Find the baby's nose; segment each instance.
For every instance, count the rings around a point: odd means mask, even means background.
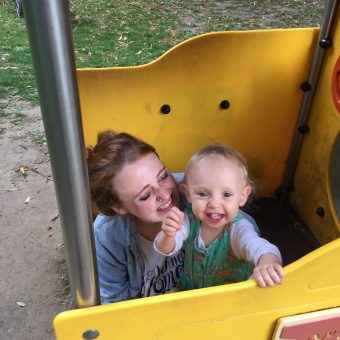
[[[219,204],[219,200],[217,198],[211,197],[210,198],[208,202],[208,204],[210,207],[214,207],[218,205]]]

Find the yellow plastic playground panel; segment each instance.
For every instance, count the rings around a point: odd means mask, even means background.
[[[337,167],[338,174],[334,173],[333,163],[340,164],[340,58],[340,21],[339,10],[336,20],[337,25],[334,31],[332,48],[326,50],[324,62],[312,107],[310,118],[308,124],[311,131],[305,135],[302,149],[294,181],[294,190],[292,194],[292,204],[300,216],[305,222],[321,244],[323,244],[340,237],[340,209],[335,207],[335,199],[340,200],[340,183],[338,179],[335,183],[335,177],[340,178],[340,171]],[[322,207],[324,213],[321,217],[315,212]],[[333,97],[335,91],[337,99]]]
[[[228,144],[242,152],[248,158],[253,174],[263,182],[263,195],[269,197],[281,183],[302,98],[300,84],[306,81],[318,34],[318,28],[302,29],[212,33],[194,38],[179,45],[154,62],[139,67],[78,70],[78,76],[86,144],[93,144],[99,131],[110,129],[129,132],[139,136],[157,147],[161,157],[172,171],[182,171],[185,163],[190,154],[205,143],[216,142]],[[328,49],[321,76],[310,121],[311,132],[303,145],[301,160],[294,182],[295,188],[292,201],[307,223],[313,225],[313,232],[319,236],[326,232],[325,242],[332,241],[286,267],[286,277],[283,285],[261,290],[253,281],[176,293],[69,311],[60,314],[53,320],[57,340],[95,339],[230,339],[245,340],[283,339],[280,334],[285,318],[292,315],[340,307],[340,240],[337,233],[338,223],[331,193],[328,173],[335,140],[339,133],[340,119],[332,104],[330,82],[339,47]],[[321,204],[327,211],[322,222],[314,218],[315,208]],[[222,100],[230,103],[228,110],[220,107]],[[168,104],[169,114],[163,114],[160,108]],[[312,182],[315,176],[324,176],[318,183]],[[308,185],[315,191],[310,198]],[[340,41],[338,26],[335,38]],[[320,159],[323,164],[317,169]]]
[[[123,339],[160,339],[164,340],[183,339],[207,339],[264,340],[272,338],[277,320],[286,316],[340,306],[340,239],[330,243],[286,267],[286,275],[285,282],[281,285],[273,288],[261,289],[257,287],[254,281],[250,281],[229,285],[207,288],[128,301],[83,309],[73,310],[59,314],[54,321],[55,334],[58,340],[71,340],[84,339],[82,335],[89,331],[94,331],[98,332],[100,340]]]
[[[161,158],[172,171],[181,173],[189,156],[200,147],[208,143],[215,142],[227,144],[237,149],[246,156],[254,177],[262,181],[262,195],[269,197],[281,183],[303,94],[299,87],[307,78],[318,33],[318,28],[300,29],[233,32],[222,32],[203,35],[189,40],[177,46],[152,63],[137,67],[78,70],[78,78],[83,122],[86,144],[95,143],[98,131],[113,129],[117,131],[127,131],[138,136],[156,146]],[[161,114],[161,108],[164,104],[170,106],[170,114]],[[220,105],[224,100],[229,102],[229,109],[221,109]]]

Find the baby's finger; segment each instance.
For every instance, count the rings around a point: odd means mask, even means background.
[[[180,230],[181,229],[181,225],[175,220],[170,218],[167,218],[164,222],[164,227],[161,228],[165,229],[163,228],[165,227],[170,228],[176,231]]]
[[[176,221],[181,224],[183,220],[184,216],[184,212],[183,212],[176,207],[173,207],[171,211],[174,215],[173,214],[174,218],[176,215]]]
[[[254,278],[260,288],[265,288],[266,286],[266,284],[261,275],[257,275],[259,276],[254,276]]]
[[[169,213],[173,213],[172,214],[177,216],[179,217],[183,215],[183,213],[178,207],[174,206],[175,207],[172,207]]]
[[[168,237],[175,237],[177,233],[177,232],[178,231],[173,228],[166,225],[163,225],[162,228],[163,233]]]
[[[273,269],[272,266],[268,266],[266,265],[264,266],[259,268],[260,270],[261,275],[264,282],[265,282],[265,286],[273,287],[275,284],[274,280],[272,279],[271,274],[269,271],[269,268]],[[273,271],[275,276],[276,275],[277,275],[275,271]]]
[[[168,218],[170,218],[179,223],[180,223],[183,217],[183,213],[176,207],[174,207],[168,212],[167,217]]]
[[[166,232],[177,232],[177,229],[171,226],[172,225],[165,224],[162,226],[162,230]]]
[[[281,283],[284,278],[285,276],[284,270],[280,264],[275,263],[274,266],[273,264],[275,270],[280,278],[281,281]]]
[[[268,267],[268,269],[267,270],[270,277],[273,282],[277,284],[280,284],[282,280],[281,279],[279,275],[275,269],[274,267]]]
[[[257,266],[255,269],[254,267],[254,271],[252,277],[253,278],[254,278],[260,288],[262,288],[266,287],[266,283],[262,276],[260,269]]]

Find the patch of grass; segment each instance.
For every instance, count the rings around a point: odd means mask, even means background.
[[[180,26],[180,20],[178,16],[171,6],[159,1],[132,2],[122,1],[113,2],[110,0],[104,0],[96,3],[96,11],[91,10],[92,4],[88,2],[79,6],[80,2],[74,1],[71,9],[75,47],[78,67],[85,67],[122,66],[143,64],[152,60],[162,54],[178,41],[172,41],[173,33],[176,28]]]
[[[278,28],[316,26],[320,23],[324,4],[324,0],[241,0],[227,1],[205,0],[170,0],[166,1],[160,0],[131,1],[119,0],[74,0],[69,2],[73,33],[77,67],[100,67],[138,65],[147,63],[155,59],[180,42],[196,35],[213,31]],[[17,17],[14,8],[14,1],[8,0],[0,0],[0,19],[1,23],[0,38],[0,92],[3,96],[18,95],[24,99],[37,102],[37,93],[34,78],[26,28],[24,19]]]
[[[42,145],[46,145],[47,141],[44,132],[42,132],[36,129],[32,130],[31,129],[28,133],[32,140],[37,144],[41,146]]]
[[[5,112],[6,107],[7,109],[8,103],[4,102],[0,102],[0,119],[5,117],[7,116]]]
[[[239,1],[218,2],[214,0],[191,1],[187,0],[178,1],[174,0],[164,2],[160,0],[128,1],[119,0],[83,1],[72,1],[71,10],[75,47],[78,67],[98,67],[139,65],[152,61],[177,44],[193,36],[213,31],[278,28],[316,26],[320,23],[324,2],[320,0],[301,1],[297,0],[264,0],[251,1],[247,0]]]
[[[19,112],[16,112],[12,118],[11,117],[10,122],[16,125],[20,124],[23,121],[25,117],[25,115]]]
[[[32,70],[32,65],[30,52],[28,44],[28,39],[24,20],[23,20],[16,16],[13,1],[0,1],[0,19],[1,23],[0,38],[0,44],[1,48],[0,53],[0,93],[3,95],[18,95],[23,98],[28,100],[37,102],[37,95],[35,83]]]

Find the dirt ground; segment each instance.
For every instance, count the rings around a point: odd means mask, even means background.
[[[53,319],[58,313],[70,308],[70,296],[68,287],[66,283],[67,279],[61,230],[46,144],[44,140],[42,120],[39,107],[33,107],[28,103],[19,100],[15,98],[8,98],[0,101],[1,106],[5,107],[5,117],[0,117],[0,224],[1,228],[0,239],[1,244],[0,253],[0,295],[1,299],[0,308],[0,340],[19,339],[42,340],[55,339],[52,324]]]

